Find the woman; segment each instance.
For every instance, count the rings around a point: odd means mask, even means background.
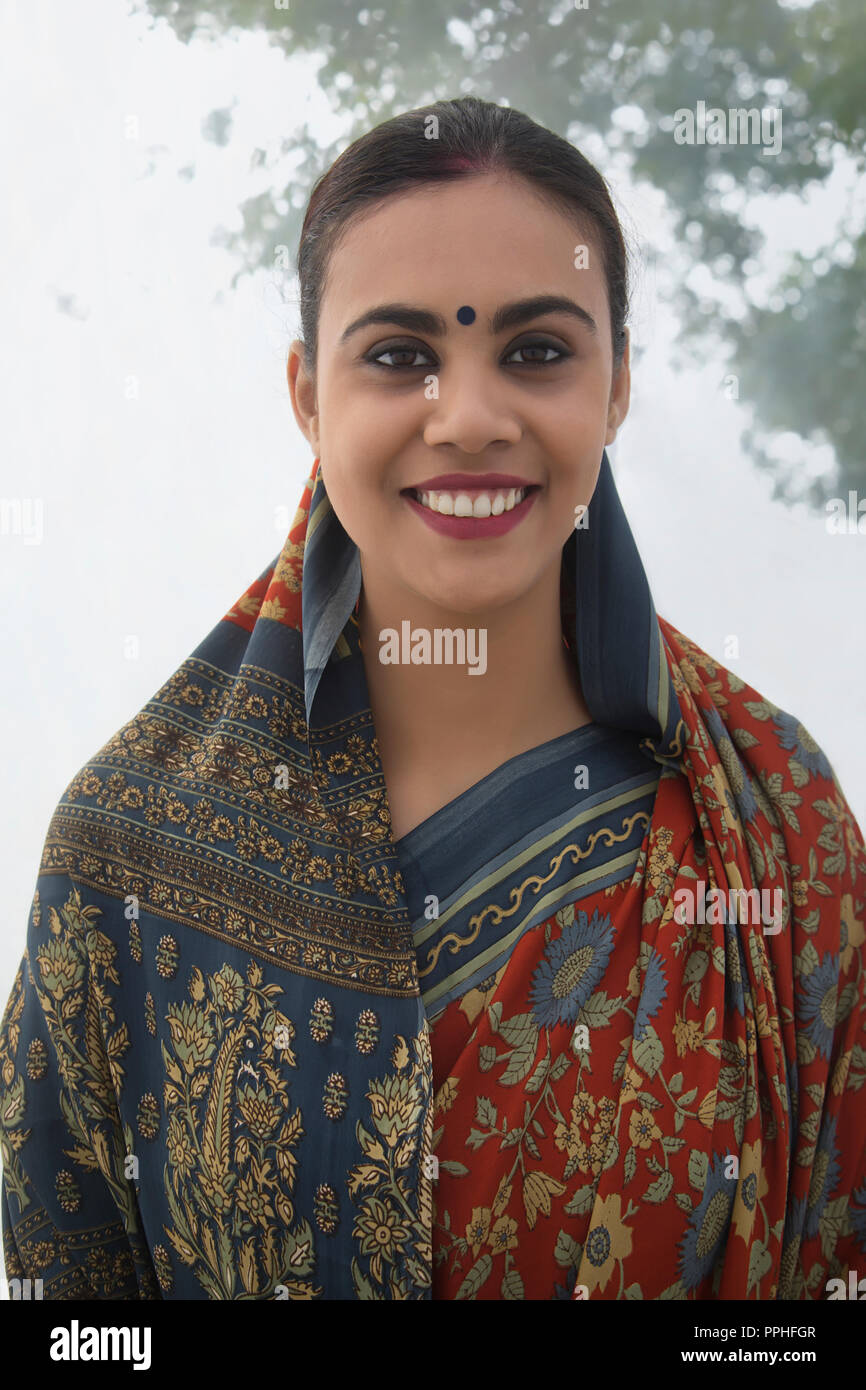
[[[605,453],[628,411],[625,247],[603,180],[571,145],[516,111],[466,97],[400,115],[353,143],[314,188],[299,254],[302,332],[287,361],[293,411],[316,459],[283,551],[152,699],[71,781],[48,830],[23,961],[3,1028],[6,1277],[42,1278],[44,1297],[372,1299],[823,1299],[866,1258],[864,841],[824,755],[801,726],[657,616]]]

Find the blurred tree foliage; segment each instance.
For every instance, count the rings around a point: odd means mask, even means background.
[[[720,360],[720,375],[735,374],[740,402],[751,405],[754,427],[743,438],[758,464],[772,472],[776,496],[821,506],[830,494],[865,487],[866,392],[862,376],[866,335],[866,243],[862,217],[852,205],[832,227],[819,257],[796,256],[767,288],[764,235],[743,220],[743,208],[761,194],[805,196],[846,159],[862,187],[866,122],[866,21],[861,0],[585,0],[502,1],[489,7],[470,0],[381,0],[372,10],[345,0],[291,0],[288,9],[275,8],[281,0],[143,0],[147,13],[168,23],[183,42],[199,36],[218,40],[235,29],[264,32],[287,56],[308,53],[323,58],[316,77],[336,112],[349,120],[349,135],[324,149],[306,124],[253,158],[266,167],[293,151],[298,160],[290,182],[242,204],[243,230],[222,238],[241,258],[243,270],[273,264],[275,244],[287,243],[294,254],[303,208],[313,181],[353,137],[400,110],[469,92],[519,108],[580,145],[592,131],[629,159],[633,174],[664,191],[684,257],[669,285],[688,352]],[[679,145],[673,138],[673,113],[701,101],[714,108],[779,108],[783,109],[783,141],[780,153],[766,157],[757,145]],[[785,431],[834,450],[837,470],[816,480],[803,468],[771,456],[772,440]],[[711,279],[695,288],[697,267],[710,271]]]

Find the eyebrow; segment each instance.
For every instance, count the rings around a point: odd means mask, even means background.
[[[519,326],[545,314],[564,313],[576,318],[594,334],[598,332],[596,321],[586,310],[566,296],[547,294],[530,297],[507,303],[499,307],[488,321],[489,331],[494,335]],[[407,330],[432,336],[443,335],[448,331],[446,321],[440,314],[401,303],[389,303],[372,308],[350,323],[341,335],[340,344],[345,343],[352,334],[372,324],[395,324]]]

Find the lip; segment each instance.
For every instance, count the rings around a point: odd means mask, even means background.
[[[465,491],[487,491],[493,488],[508,488],[535,487],[540,486],[526,479],[502,473],[488,473],[480,475],[474,475],[459,473],[436,475],[437,476],[402,489],[404,493],[410,491],[452,490],[458,488]]]
[[[510,511],[486,518],[445,516],[422,506],[408,489],[402,494],[406,503],[428,527],[439,534],[462,540],[491,539],[505,534],[515,528],[525,519],[541,489],[539,485],[531,485],[532,489],[522,501]]]

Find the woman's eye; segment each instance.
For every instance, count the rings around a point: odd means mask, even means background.
[[[380,365],[389,370],[411,369],[423,364],[408,360],[398,361],[394,363],[388,363],[380,360],[387,357],[410,359],[420,354],[425,355],[424,350],[415,345],[402,345],[376,351],[368,355],[366,359],[375,365]]]
[[[525,352],[538,354],[549,353],[556,354],[552,357],[545,358],[542,356],[537,356],[517,362],[516,365],[546,365],[552,362],[565,359],[569,354],[552,344],[545,342],[526,342],[513,349],[511,355],[506,360],[511,361],[514,353],[521,353]]]

